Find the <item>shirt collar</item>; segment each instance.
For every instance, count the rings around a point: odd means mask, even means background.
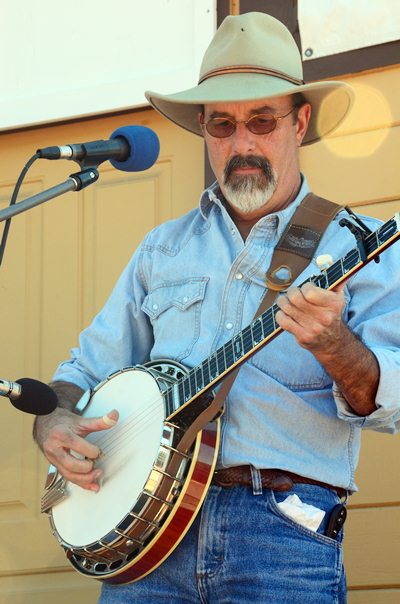
[[[295,199],[284,209],[274,213],[266,215],[259,220],[257,224],[258,228],[266,227],[271,224],[271,218],[275,220],[277,224],[278,235],[281,236],[286,225],[298,206],[310,190],[306,177],[301,172],[301,186]],[[218,207],[222,210],[224,206],[223,202],[224,197],[217,181],[215,181],[212,185],[203,192],[200,198],[199,206],[202,217],[207,220],[213,207]]]
[[[211,210],[214,206],[218,206],[221,210],[223,206],[222,199],[223,201],[224,197],[217,181],[216,180],[213,184],[202,193],[199,204],[201,216],[206,220],[207,220]]]

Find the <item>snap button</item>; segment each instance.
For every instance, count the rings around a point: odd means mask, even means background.
[[[183,297],[183,302],[186,303],[188,302],[188,297],[186,296]]]
[[[231,330],[233,327],[233,323],[231,322],[227,322],[226,325],[226,329]]]
[[[157,310],[158,308],[158,304],[153,304],[152,308],[153,310]]]
[[[241,280],[243,278],[243,274],[241,272],[237,272],[239,273],[236,273],[235,277],[237,280]]]

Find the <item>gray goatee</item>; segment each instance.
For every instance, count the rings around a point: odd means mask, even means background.
[[[229,160],[224,170],[224,182],[223,191],[225,196],[234,207],[246,213],[248,213],[258,209],[267,203],[273,195],[277,185],[277,174],[267,159],[261,156],[253,155],[244,156],[240,155],[236,155]],[[234,172],[235,168],[251,168],[254,167],[259,168],[260,172],[256,174],[251,174],[241,175]]]

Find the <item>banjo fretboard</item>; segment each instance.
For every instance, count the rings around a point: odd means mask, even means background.
[[[275,317],[278,308],[277,304],[273,305],[196,367],[192,368],[187,375],[178,381],[163,394],[168,415],[172,414],[174,410],[213,387],[232,370],[251,356],[283,330],[276,322]],[[363,254],[359,247],[353,248],[343,257],[316,276],[311,277],[302,283],[311,282],[324,289],[331,289],[349,277],[380,254],[400,237],[400,214],[398,213],[374,232],[366,236],[363,243],[367,259],[363,259]]]

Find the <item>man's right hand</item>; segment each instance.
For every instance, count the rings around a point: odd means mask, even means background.
[[[97,492],[100,488],[98,482],[103,471],[95,467],[95,461],[100,454],[100,448],[86,440],[85,436],[93,432],[109,429],[118,422],[118,412],[114,409],[103,417],[91,418],[85,418],[75,414],[67,409],[59,407],[49,415],[41,416],[36,419],[35,435],[38,443],[47,458],[66,479],[86,489]]]

